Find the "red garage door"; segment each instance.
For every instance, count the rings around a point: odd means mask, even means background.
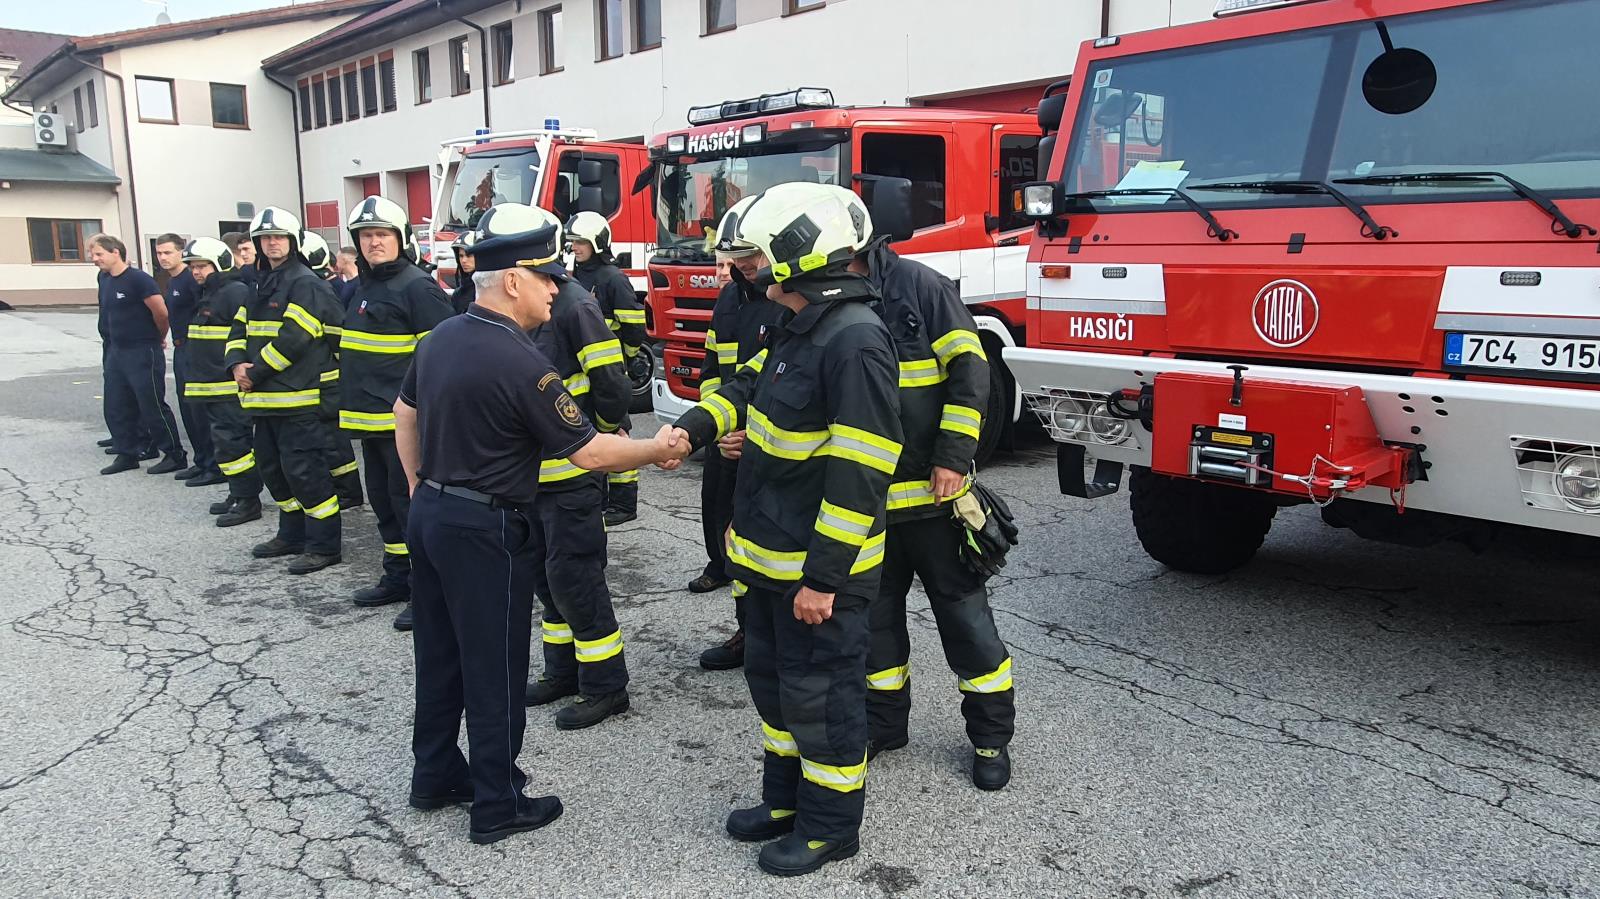
[[[406,206],[412,225],[419,225],[432,216],[432,203],[431,182],[428,170],[422,169],[406,172]]]
[[[375,175],[371,175],[363,178],[362,185],[363,197],[378,195],[381,193],[379,176]]]

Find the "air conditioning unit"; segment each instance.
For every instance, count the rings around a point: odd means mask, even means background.
[[[35,113],[34,120],[36,144],[40,146],[51,146],[66,147],[68,142],[66,124],[58,114],[47,111]]]

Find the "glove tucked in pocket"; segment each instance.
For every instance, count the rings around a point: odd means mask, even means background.
[[[1006,555],[1011,547],[1018,544],[1019,530],[1009,509],[1004,500],[974,480],[969,491],[952,502],[952,516],[957,526],[963,530],[964,539],[961,546],[962,561],[976,573],[986,578],[999,573],[1007,563]]]

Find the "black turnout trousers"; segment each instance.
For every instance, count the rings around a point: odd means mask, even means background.
[[[906,601],[914,575],[920,579],[929,599],[949,667],[956,673],[969,738],[976,747],[999,748],[1008,745],[1014,732],[1015,697],[1012,685],[1010,655],[995,626],[984,580],[965,566],[959,555],[962,532],[947,515],[889,524],[879,596],[870,609],[871,647],[867,662],[867,707],[873,740],[882,744],[906,737],[911,699]]]
[[[103,411],[116,454],[137,456],[146,449],[146,439],[163,455],[183,456],[184,452],[178,433],[176,420],[166,400],[166,359],[158,343],[151,342],[146,344],[110,345],[105,353],[104,370]]]
[[[334,451],[331,431],[314,411],[299,415],[255,417],[254,451],[262,479],[279,508],[277,537],[286,542],[304,546],[307,553],[335,555],[341,552],[341,529],[339,504],[330,470]]]
[[[253,450],[252,418],[231,398],[225,401],[205,404],[211,431],[217,466],[227,478],[230,496],[241,499],[257,499],[262,489],[262,481]]]
[[[184,388],[189,379],[189,346],[185,343],[174,346],[173,354],[173,373],[180,416],[192,450],[191,459],[193,465],[207,471],[217,471],[218,467],[208,414],[211,404],[186,398]]]
[[[738,462],[721,456],[714,444],[704,449],[704,470],[700,495],[703,536],[708,562],[704,573],[719,578],[726,578],[726,532],[732,520]]]
[[[410,505],[407,532],[412,537],[413,640],[416,675],[412,791],[420,795],[441,795],[470,782],[474,797],[469,816],[474,830],[488,830],[532,809],[523,792],[528,780],[516,762],[523,745],[525,722],[524,694],[528,671],[533,577],[541,562],[533,550],[534,523],[527,513],[446,494],[427,484],[420,484]],[[463,712],[466,719],[469,758],[464,758],[457,743]]]
[[[781,592],[753,585],[740,601],[745,609],[745,673],[754,703],[762,720],[764,754],[762,799],[775,809],[796,810],[795,832],[813,840],[848,840],[857,836],[864,812],[867,734],[865,670],[868,639],[866,598],[837,594],[830,619],[811,626],[793,617],[794,590]]]
[[[403,593],[410,593],[411,564],[407,542],[406,528],[411,501],[405,472],[397,453],[394,436],[361,437],[367,500],[375,513],[380,534],[384,544],[382,585]]]
[[[622,641],[605,578],[607,560],[603,508],[606,488],[603,475],[584,474],[579,485],[552,492],[540,492],[534,503],[533,551],[544,563],[534,575],[535,590],[543,608],[542,637],[545,679],[577,683],[581,694],[591,696],[623,690],[629,682]]]

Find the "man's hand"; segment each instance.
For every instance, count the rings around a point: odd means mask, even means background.
[[[794,617],[807,624],[816,625],[831,617],[835,594],[831,593],[821,593],[809,588],[801,586],[794,600]]]
[[[739,460],[742,456],[742,448],[745,442],[746,432],[743,428],[726,435],[718,440],[718,450],[723,457],[730,460]]]
[[[966,476],[962,473],[951,469],[933,466],[931,477],[931,488],[937,504],[941,504],[961,491],[966,481]]]
[[[249,392],[253,387],[253,383],[248,374],[249,369],[253,368],[253,363],[238,363],[233,367],[232,372],[233,378],[242,392]]]
[[[680,467],[683,460],[692,449],[687,434],[684,430],[667,425],[663,425],[655,437],[654,442],[657,453],[656,465],[663,470],[671,471]]]

